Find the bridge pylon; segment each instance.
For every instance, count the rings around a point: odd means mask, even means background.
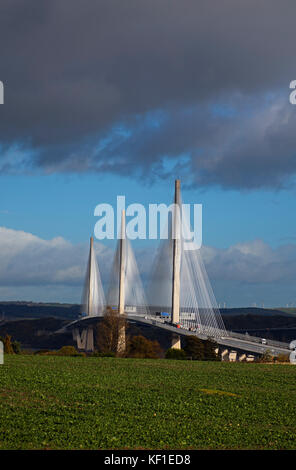
[[[152,271],[149,289],[149,297],[150,305],[157,306],[166,313],[171,312],[171,323],[175,326],[187,329],[193,332],[197,332],[209,337],[218,338],[227,334],[202,258],[201,242],[202,220],[202,209],[200,204],[194,204],[193,211],[194,215],[192,232],[190,220],[191,208],[189,204],[183,204],[181,193],[181,187],[180,180],[175,180],[174,204],[167,210],[171,212],[171,219],[167,218],[166,231],[159,246]],[[173,339],[172,348],[180,348],[180,342]]]
[[[82,298],[82,302],[81,313],[82,317],[102,316],[105,310],[105,298],[103,289],[99,270],[94,247],[94,241],[93,237],[90,237],[90,245],[88,261]],[[93,328],[89,327],[82,330],[81,335],[80,335],[79,331],[73,333],[73,337],[76,341],[78,349],[82,349],[86,351],[94,351],[94,341]]]
[[[174,209],[172,230],[173,250],[173,268],[172,291],[172,309],[171,320],[172,324],[176,324],[180,322],[180,282],[181,260],[181,214],[180,191],[180,180],[175,180],[175,188]],[[174,335],[172,341],[172,348],[177,349],[181,349],[181,343],[179,335]]]

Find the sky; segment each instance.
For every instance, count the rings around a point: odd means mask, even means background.
[[[89,242],[97,219],[93,213],[97,203],[115,204],[118,195],[126,195],[126,203],[172,203],[175,178],[181,178],[183,202],[203,204],[203,240],[202,253],[218,304],[230,306],[276,306],[296,305],[296,223],[294,218],[296,161],[296,106],[290,103],[290,82],[296,79],[296,65],[294,58],[296,4],[293,0],[269,0],[241,2],[234,0],[127,0],[71,0],[44,2],[29,0],[2,0],[0,7],[0,79],[4,85],[4,104],[0,106],[0,300],[18,300],[80,302]],[[144,283],[148,282],[151,264],[158,243],[147,240],[135,240],[133,244]],[[103,282],[106,289],[115,246],[114,241],[95,241]]]

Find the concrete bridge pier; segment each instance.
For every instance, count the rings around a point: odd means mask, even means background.
[[[229,362],[236,362],[237,360],[237,351],[233,350],[232,349],[229,353]]]
[[[220,353],[221,357],[221,360],[225,362],[237,362],[235,361],[241,362],[243,361],[250,362],[254,361],[255,357],[255,355],[251,354],[247,354],[246,352],[238,351],[231,349],[220,347],[218,349]]]
[[[172,337],[172,346],[170,346],[174,349],[181,349],[181,339],[179,335],[175,334],[173,334]]]
[[[74,329],[72,333],[73,337],[73,338],[76,342],[77,345],[77,349],[86,351],[87,352],[93,352],[94,350],[94,340],[93,327],[90,327],[83,329],[81,333],[80,333],[79,329]]]
[[[227,349],[222,349],[221,352],[221,361],[229,361],[229,350]]]
[[[119,328],[118,339],[117,348],[117,352],[118,354],[122,354],[125,352],[126,348],[126,335],[125,326],[123,326]]]
[[[254,362],[255,358],[255,355],[251,354],[248,354],[246,357],[246,362]]]
[[[238,361],[241,362],[246,360],[246,353],[240,353],[238,356]]]
[[[125,285],[126,257],[126,233],[125,210],[122,211],[121,226],[120,253],[119,279],[119,300],[118,311],[120,315],[125,315]],[[126,336],[125,325],[119,328],[118,335],[117,352],[120,354],[124,353],[126,348]]]

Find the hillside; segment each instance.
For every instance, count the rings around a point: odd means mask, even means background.
[[[24,318],[32,318],[30,319],[39,318],[44,318],[51,317],[63,319],[69,319],[69,320],[77,318],[80,311],[80,305],[74,304],[45,303],[21,302],[0,302],[0,319],[10,320]]]
[[[51,317],[63,319],[76,319],[80,311],[80,304],[40,303],[21,301],[9,302],[2,302],[0,304],[0,320],[3,318],[7,320],[26,318],[42,318]],[[244,307],[242,308],[221,308],[220,311],[223,316],[252,315],[268,317],[269,316],[291,316],[296,315],[296,309],[288,308],[279,309],[248,307]]]
[[[0,336],[11,335],[13,339],[19,341],[24,349],[57,349],[65,345],[74,345],[71,333],[59,335],[55,334],[57,330],[78,316],[80,309],[80,305],[62,304],[41,304],[22,302],[1,302],[0,307],[0,321],[2,311],[5,319],[0,322]],[[276,310],[253,308],[238,308],[234,309],[220,309],[227,330],[243,333],[247,332],[251,335],[288,342],[296,338],[296,320],[295,316]],[[130,323],[128,332],[129,336],[141,335],[153,340],[157,339],[164,350],[169,349],[171,342],[171,334],[163,330],[152,326]]]

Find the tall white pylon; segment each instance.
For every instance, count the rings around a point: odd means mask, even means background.
[[[145,315],[149,312],[135,257],[130,243],[126,236],[126,224],[125,211],[121,212],[121,229],[120,238],[118,241],[112,269],[107,300],[107,305],[118,310],[119,315],[138,314]],[[125,332],[125,326],[121,326],[118,336],[118,347],[117,351],[122,354],[125,350],[126,343]]]
[[[175,180],[175,193],[173,221],[172,220],[174,233],[173,244],[173,269],[172,292],[172,323],[179,323],[180,319],[180,282],[181,260],[181,230],[180,217],[181,213],[180,200],[180,180]]]
[[[182,210],[182,201],[180,191],[180,182],[178,179],[175,183],[175,202],[172,222],[168,221],[168,233],[171,234],[169,240],[162,240],[158,249],[152,272],[148,299],[151,307],[155,306],[171,313],[171,323],[178,323],[194,331],[198,331],[208,336],[218,337],[227,335],[223,322],[202,258],[201,249],[187,250],[185,244],[187,237],[191,232],[190,221],[186,219],[186,211]],[[173,341],[173,347],[181,347],[176,337]]]
[[[119,245],[119,254],[120,258],[119,267],[119,301],[118,310],[119,314],[125,314],[125,288],[126,266],[126,231],[125,216],[125,212],[123,209],[122,213],[121,224],[121,237]]]
[[[99,270],[96,257],[94,248],[93,237],[90,237],[90,248],[87,268],[82,298],[82,308],[81,312],[83,316],[98,316],[103,315],[106,307],[105,297],[103,289]]]
[[[116,309],[118,309],[119,313],[147,315],[149,311],[147,302],[140,276],[135,256],[130,242],[126,236],[125,216],[125,212],[122,210],[121,229],[121,237],[118,241],[112,268],[107,299],[107,305]]]
[[[171,322],[174,324],[179,323],[180,319],[180,282],[181,260],[181,222],[180,218],[181,216],[180,193],[180,180],[175,180],[175,190],[174,211],[172,223],[173,232],[174,236],[173,241],[173,268],[172,291],[172,309]],[[172,348],[177,349],[181,349],[181,343],[180,336],[176,335],[173,335],[172,340]]]

